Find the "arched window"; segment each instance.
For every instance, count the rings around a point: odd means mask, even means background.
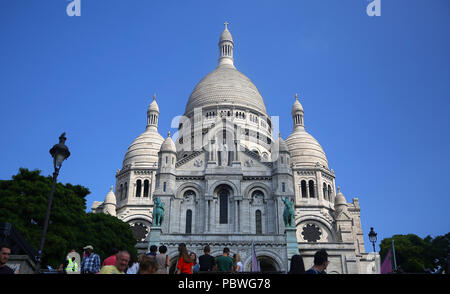
[[[122,200],[123,198],[123,184],[120,185],[119,194],[119,199]]]
[[[126,199],[127,197],[128,190],[127,183],[126,181],[124,184],[123,197],[123,199]]]
[[[262,234],[262,220],[261,211],[259,210],[257,210],[255,214],[256,233],[258,235]]]
[[[331,187],[332,186],[328,185],[328,198],[331,203],[331,193],[332,195]]]
[[[315,194],[314,181],[310,180],[309,183],[309,193],[311,198],[315,198]]]
[[[166,182],[163,182],[163,192],[166,192]]]
[[[302,198],[307,198],[307,185],[305,180],[302,180],[301,183],[301,190]]]
[[[144,183],[144,192],[143,197],[148,197],[149,195],[149,180],[145,180]]]
[[[323,183],[323,195],[324,199],[329,201],[330,199],[328,198],[327,187],[326,183]]]
[[[190,209],[186,211],[186,220],[185,233],[187,234],[191,234],[192,232],[192,209],[191,211]]]
[[[286,183],[282,182],[282,192],[285,192],[285,184]]]
[[[221,189],[219,192],[220,209],[219,222],[221,224],[227,224],[228,222],[228,198],[229,194],[228,190],[224,189]]]
[[[141,180],[137,180],[136,185],[136,195],[134,196],[139,197],[141,196],[142,181]]]

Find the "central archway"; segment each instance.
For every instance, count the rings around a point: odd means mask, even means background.
[[[260,255],[262,256],[257,256],[258,266],[259,271],[261,272],[268,273],[272,272],[273,273],[282,271],[281,270],[280,266],[278,263],[274,258],[264,255]],[[249,260],[246,269],[249,273],[250,272],[252,271],[252,267],[251,260]]]

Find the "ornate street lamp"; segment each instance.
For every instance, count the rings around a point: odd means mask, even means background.
[[[44,225],[39,249],[37,259],[36,273],[40,273],[41,263],[42,254],[49,221],[50,213],[52,204],[56,181],[60,169],[64,160],[70,156],[69,148],[65,144],[66,138],[64,132],[59,138],[59,143],[54,145],[49,151],[53,159],[54,169],[52,186],[48,203],[48,206]]]
[[[376,253],[375,244],[377,240],[377,233],[374,232],[373,227],[371,227],[369,234],[368,234],[370,242],[372,242],[373,246],[374,253],[375,251]]]

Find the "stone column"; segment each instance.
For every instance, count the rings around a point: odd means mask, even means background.
[[[316,175],[318,198],[320,200],[325,200],[325,195],[323,195],[323,183],[321,173],[320,171],[316,171]]]

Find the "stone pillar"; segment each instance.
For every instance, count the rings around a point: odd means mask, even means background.
[[[323,195],[323,183],[321,173],[320,171],[316,171],[316,177],[318,197],[319,200],[325,200],[325,195]]]

